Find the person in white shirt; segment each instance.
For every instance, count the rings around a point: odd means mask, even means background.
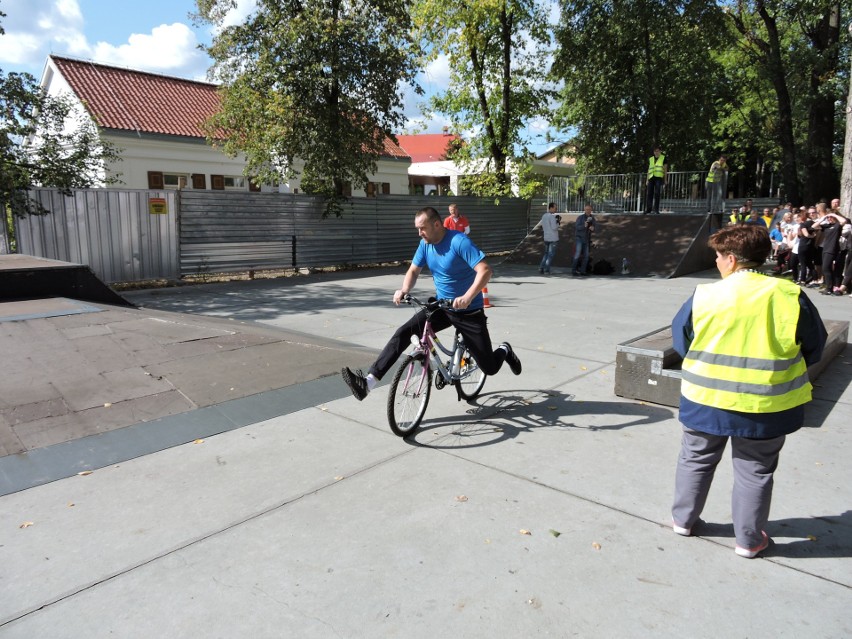
[[[558,233],[560,220],[556,213],[556,204],[552,202],[548,205],[547,211],[543,215],[540,224],[543,231],[543,237],[545,249],[540,265],[539,273],[549,275],[551,272],[551,265],[554,258],[559,237]]]

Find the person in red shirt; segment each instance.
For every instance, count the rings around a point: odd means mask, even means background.
[[[448,208],[450,215],[445,219],[443,224],[445,228],[461,232],[467,235],[470,235],[470,225],[468,219],[464,216],[460,215],[457,204],[450,204]]]

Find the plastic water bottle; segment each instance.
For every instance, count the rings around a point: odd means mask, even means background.
[[[457,343],[452,362],[452,374],[456,376],[460,374],[461,369],[462,351],[461,345]]]

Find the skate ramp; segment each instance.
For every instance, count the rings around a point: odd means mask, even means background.
[[[714,252],[707,247],[707,238],[722,225],[720,215],[618,215],[596,214],[597,228],[592,240],[593,245],[590,255],[592,264],[602,259],[609,261],[615,269],[615,274],[620,274],[623,258],[628,260],[631,275],[671,278],[702,271],[714,267]],[[574,225],[578,214],[563,214],[560,230],[560,240],[553,266],[570,270],[574,251]],[[544,248],[541,228],[535,228],[507,261],[517,264],[539,265]]]

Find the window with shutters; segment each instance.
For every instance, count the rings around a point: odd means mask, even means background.
[[[159,172],[149,171],[147,175],[148,175],[148,188],[160,190],[164,188],[163,173]]]
[[[224,176],[220,175],[211,175],[211,189],[216,190],[224,190],[225,186],[224,185]]]
[[[390,195],[390,183],[368,182],[366,190],[366,197],[375,197],[380,194],[385,195]]]
[[[191,177],[192,189],[206,189],[206,178],[205,174],[192,174]]]
[[[168,173],[148,171],[148,189],[183,189],[190,188],[190,176],[186,174],[174,173]]]

